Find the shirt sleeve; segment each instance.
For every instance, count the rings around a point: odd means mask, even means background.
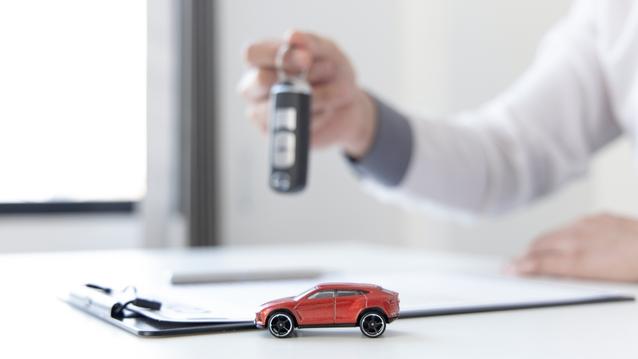
[[[407,171],[413,151],[413,139],[411,125],[406,117],[385,103],[372,96],[377,108],[376,122],[377,122],[376,130],[372,144],[366,155],[360,159],[347,158],[356,172],[363,177],[368,178],[388,187],[394,187],[400,184]]]
[[[464,214],[495,214],[504,212],[528,203],[553,191],[568,181],[586,172],[588,162],[593,153],[619,135],[621,131],[612,112],[603,69],[597,52],[593,0],[582,0],[576,2],[569,15],[558,24],[545,38],[533,64],[513,86],[496,99],[476,110],[440,119],[420,119],[401,116],[384,105],[379,105],[379,129],[370,153],[355,165],[364,175],[364,179],[383,197],[411,204],[424,204]],[[399,147],[410,137],[411,155],[406,155]],[[399,125],[405,119],[410,125]]]

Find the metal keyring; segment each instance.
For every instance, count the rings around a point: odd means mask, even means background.
[[[289,51],[293,49],[293,47],[287,43],[283,43],[279,48],[276,55],[275,61],[275,65],[277,73],[278,81],[283,82],[289,79],[291,77],[285,72],[283,64],[285,57]],[[298,79],[305,80],[307,76],[307,70],[305,70],[294,76]]]

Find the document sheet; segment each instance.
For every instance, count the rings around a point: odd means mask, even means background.
[[[367,272],[354,272],[328,273],[315,280],[292,280],[257,282],[242,282],[226,284],[169,285],[153,288],[139,288],[144,295],[159,297],[165,304],[163,312],[153,314],[160,320],[193,321],[252,320],[260,305],[270,300],[296,295],[320,282],[359,282],[376,284],[399,293],[401,317],[437,315],[549,306],[633,300],[630,294],[611,291],[595,286],[566,281],[539,279],[527,279],[508,276],[425,271],[401,272]]]

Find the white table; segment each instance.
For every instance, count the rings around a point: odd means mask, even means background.
[[[428,252],[420,250],[385,247],[354,243],[329,243],[321,245],[274,247],[237,247],[196,250],[174,250],[118,251],[7,255],[0,256],[0,276],[2,283],[0,305],[0,358],[96,358],[225,358],[229,357],[302,358],[364,357],[379,358],[638,358],[638,304],[629,302],[404,320],[393,321],[382,338],[364,339],[357,328],[302,330],[298,337],[282,340],[273,338],[265,331],[249,331],[163,338],[139,338],[72,308],[56,299],[66,283],[88,281],[94,278],[128,275],[132,283],[151,278],[164,281],[163,270],[178,268],[247,268],[278,260],[336,268],[355,268],[364,261],[376,261],[391,268],[486,272],[498,271],[503,262],[497,259]],[[638,286],[614,286],[638,294]]]

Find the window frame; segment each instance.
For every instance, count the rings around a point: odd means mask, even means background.
[[[0,216],[25,215],[60,214],[107,214],[111,213],[126,214],[135,212],[139,201],[89,201],[71,202],[19,202],[15,203],[5,202],[0,202]]]

